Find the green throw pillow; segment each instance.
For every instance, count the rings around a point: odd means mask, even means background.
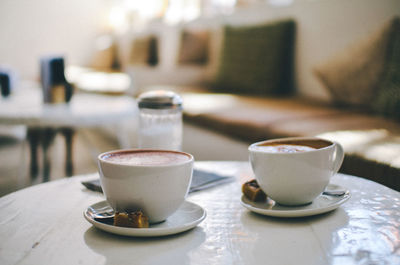
[[[295,31],[295,22],[292,20],[286,20],[264,25],[238,27],[226,26],[224,30],[224,41],[221,53],[221,60],[215,83],[215,88],[221,91],[236,93],[263,95],[279,95],[286,94],[292,91],[293,83],[293,55]]]
[[[392,20],[391,33],[391,40],[389,45],[388,50],[386,65],[386,72],[384,73],[382,81],[376,96],[376,100],[373,105],[375,110],[379,113],[392,118],[400,119],[400,19],[398,17]]]

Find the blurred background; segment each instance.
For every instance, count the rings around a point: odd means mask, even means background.
[[[333,92],[330,80],[343,80],[341,84],[353,84],[357,87],[373,87],[375,93],[388,65],[398,65],[400,58],[387,54],[398,45],[400,5],[398,0],[113,0],[35,0],[1,0],[0,5],[0,69],[11,77],[11,95],[0,100],[0,196],[34,184],[65,177],[65,155],[68,151],[68,136],[65,131],[41,138],[51,139],[45,154],[39,150],[36,158],[39,165],[43,164],[46,156],[51,157],[51,167],[46,177],[42,177],[44,169],[40,166],[32,177],[32,133],[29,129],[35,121],[11,122],[18,114],[8,112],[13,96],[22,95],[28,103],[32,98],[25,91],[35,87],[41,92],[41,58],[54,55],[63,57],[65,66],[65,80],[74,86],[74,95],[85,94],[116,98],[134,98],[144,91],[159,89],[173,90],[182,95],[184,102],[183,150],[194,154],[196,160],[247,160],[247,147],[251,142],[276,137],[322,135],[343,142],[353,164],[347,168],[364,167],[359,161],[382,165],[385,169],[373,175],[374,180],[387,173],[397,177],[400,170],[399,111],[392,111],[390,115],[381,115],[368,108],[376,94],[359,104],[357,100],[367,90],[357,90],[355,109],[342,100],[351,97],[347,92]],[[105,121],[95,126],[74,126],[72,155],[73,175],[97,172],[96,158],[99,153],[113,149],[136,147],[137,120],[132,113],[132,117],[117,125]],[[264,76],[280,76],[290,83],[290,98],[256,92],[244,92],[234,86],[230,87],[223,82],[232,77],[232,84],[243,82],[227,72],[233,64],[252,64],[251,73],[267,67]],[[271,44],[268,40],[287,33],[274,33],[281,29],[267,29],[265,38],[253,33],[244,32],[245,41],[238,40],[227,28],[249,28],[260,25],[276,25],[285,20],[294,21],[295,33]],[[249,54],[256,49],[258,53],[247,56],[244,63],[231,54]],[[273,54],[277,59],[268,63],[256,59]],[[254,83],[257,77],[247,76],[243,84]],[[395,87],[390,98],[399,98],[399,86]],[[399,77],[398,69],[390,72],[393,80]],[[273,84],[273,77],[261,81],[267,84]],[[346,68],[356,57],[360,62]],[[400,108],[399,103],[393,103],[394,109]],[[361,175],[365,173],[350,171],[346,172]],[[290,68],[281,71],[281,64]],[[330,71],[335,66],[342,71]],[[334,58],[345,58],[337,63]],[[215,86],[224,87],[217,92]],[[103,104],[100,108],[113,108]],[[368,86],[365,80],[372,80]],[[319,67],[328,64],[329,68]]]

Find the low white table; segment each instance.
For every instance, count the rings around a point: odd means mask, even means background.
[[[0,264],[183,264],[371,264],[400,264],[400,193],[373,182],[353,176],[338,174],[330,181],[346,187],[351,190],[352,198],[332,212],[316,216],[299,218],[277,218],[257,215],[240,206],[241,184],[253,176],[248,162],[196,162],[195,167],[207,170],[235,176],[235,181],[205,190],[190,194],[187,199],[204,207],[207,212],[207,217],[199,226],[187,232],[171,236],[156,238],[136,238],[113,235],[96,229],[84,219],[83,212],[89,205],[104,200],[102,194],[87,190],[80,181],[98,177],[97,174],[64,179],[31,187],[0,198]]]
[[[9,98],[4,98],[0,99],[0,124],[7,125],[23,125],[27,126],[28,130],[27,136],[30,143],[31,151],[31,175],[34,176],[38,173],[37,156],[37,147],[40,143],[43,147],[44,159],[44,168],[43,172],[45,180],[47,178],[50,170],[50,160],[47,153],[48,148],[52,142],[56,133],[60,132],[65,136],[66,144],[66,175],[72,175],[72,140],[75,128],[89,127],[109,125],[115,125],[125,120],[134,118],[137,114],[137,105],[134,99],[128,96],[112,96],[93,94],[78,93],[74,94],[71,101],[67,104],[43,104],[42,96],[42,92],[38,84],[30,82],[24,82],[15,90]]]

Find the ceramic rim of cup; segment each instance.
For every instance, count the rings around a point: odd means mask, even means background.
[[[248,147],[248,151],[254,152],[267,153],[271,153],[257,149],[254,148],[254,147],[269,143],[277,143],[288,144],[287,142],[299,140],[297,141],[303,141],[307,140],[311,141],[315,141],[315,140],[324,142],[329,143],[329,145],[319,148],[315,148],[315,150],[303,151],[304,152],[283,153],[274,153],[272,154],[285,155],[297,155],[303,153],[320,151],[331,147],[336,143],[333,141],[321,138],[315,137],[288,137],[284,138],[278,138],[260,141],[252,144]],[[298,144],[301,145],[303,144]]]
[[[171,167],[184,164],[189,163],[194,161],[194,156],[189,153],[174,150],[158,149],[149,149],[141,148],[139,149],[122,149],[109,151],[102,153],[98,156],[98,160],[102,162],[102,163],[106,163],[114,165],[132,167],[159,167],[157,168],[166,167]],[[110,155],[118,153],[136,153],[138,152],[152,152],[169,153],[173,153],[180,154],[188,156],[189,159],[184,161],[175,163],[168,165],[169,164],[157,165],[132,165],[115,162],[110,161],[103,158],[103,156]]]

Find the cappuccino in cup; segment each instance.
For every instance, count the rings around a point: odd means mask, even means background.
[[[276,144],[278,145],[274,145],[258,146],[257,148],[258,150],[267,152],[276,153],[289,153],[302,152],[314,150],[315,148],[307,146],[298,145],[288,144]]]
[[[296,139],[292,140],[288,139],[274,140],[259,144],[254,145],[252,149],[261,151],[265,152],[276,153],[287,153],[304,152],[326,147],[332,144],[331,142],[320,139],[315,139],[309,140],[305,139],[301,140],[300,139],[296,140]]]
[[[101,157],[106,161],[118,164],[126,165],[147,166],[157,166],[177,164],[190,160],[191,157],[183,153],[164,151],[156,151],[152,150],[152,151],[143,150],[134,152],[130,151],[122,151],[108,154]]]
[[[302,205],[310,203],[321,194],[329,183],[330,178],[337,173],[342,163],[344,156],[343,148],[340,144],[319,138],[311,137],[288,138],[276,139],[255,143],[249,146],[249,156],[252,168],[256,178],[262,190],[266,192],[269,197],[279,203],[285,205]]]
[[[181,205],[184,201],[188,193],[192,176],[194,158],[191,154],[175,151],[142,149],[134,149],[130,150],[120,150],[103,153],[98,158],[99,169],[101,185],[108,202],[115,211],[120,212],[132,212],[140,210],[148,217],[150,223],[157,223],[163,221],[175,212]]]

